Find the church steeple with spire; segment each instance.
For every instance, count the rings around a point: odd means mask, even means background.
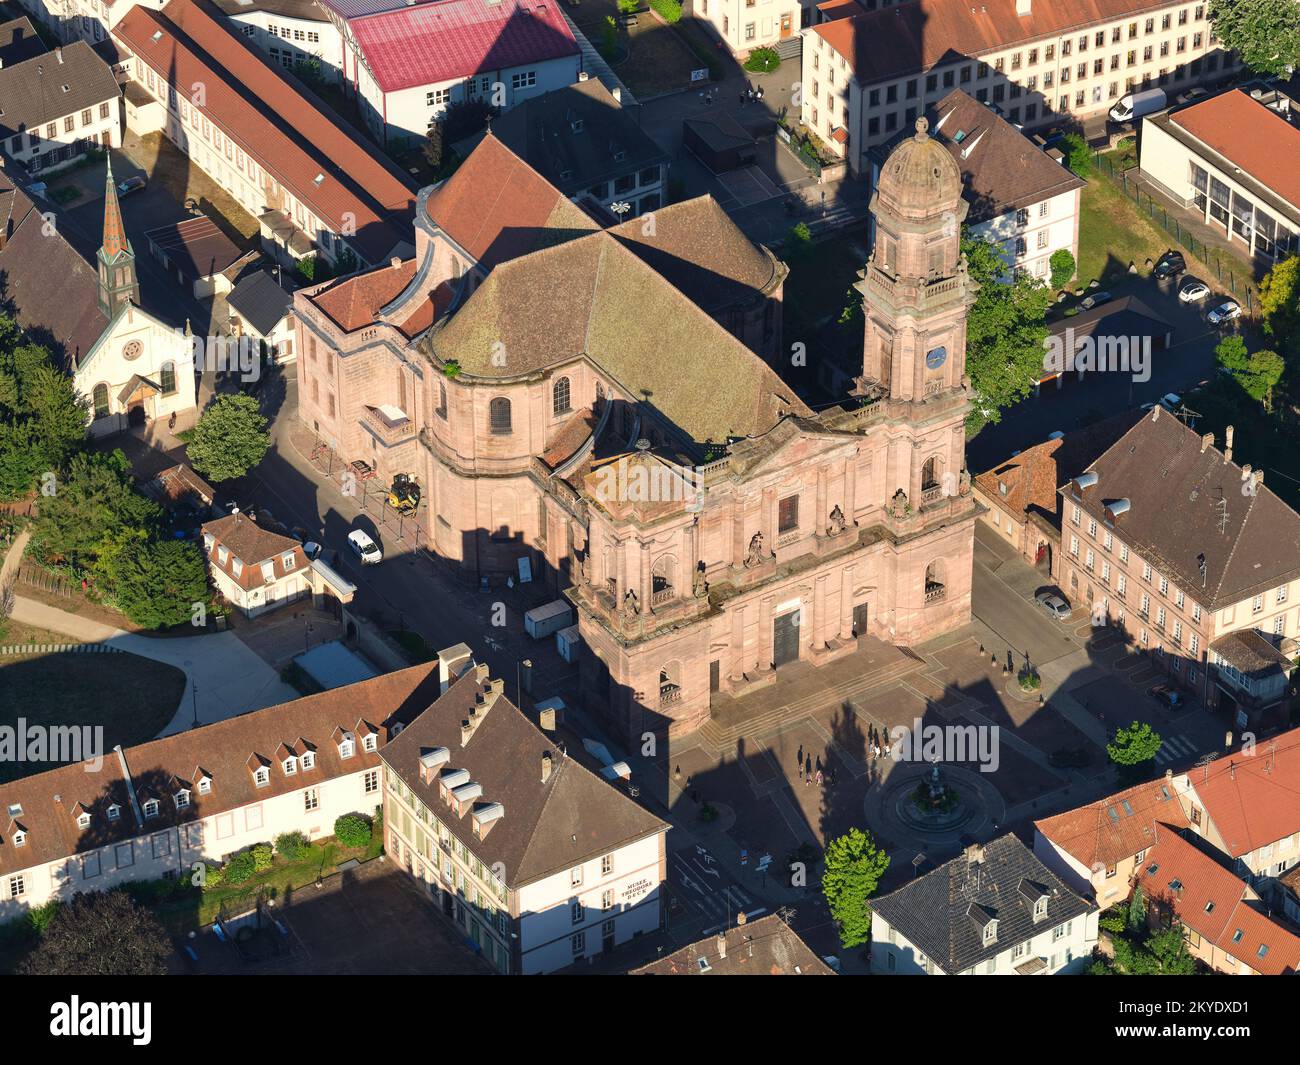
[[[128,302],[139,305],[139,291],[134,252],[126,234],[110,160],[107,169],[104,218],[102,243],[97,255],[99,279],[99,307],[108,318],[113,318],[121,304]]]

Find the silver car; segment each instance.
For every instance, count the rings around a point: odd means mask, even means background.
[[[1054,592],[1042,591],[1035,596],[1035,601],[1050,614],[1059,620],[1067,619],[1072,609],[1066,600]]]

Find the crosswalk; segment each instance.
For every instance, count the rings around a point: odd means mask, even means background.
[[[681,895],[703,912],[706,916],[720,923],[731,924],[738,913],[743,911],[749,916],[756,916],[755,899],[751,896],[720,869],[717,861],[705,849],[697,848],[692,851],[680,851],[674,854],[671,861],[675,881]]]
[[[1156,765],[1168,765],[1176,763],[1185,763],[1194,759],[1200,752],[1197,745],[1189,738],[1182,734],[1162,736],[1163,742],[1155,758]]]

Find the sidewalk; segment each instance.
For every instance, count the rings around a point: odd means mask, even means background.
[[[280,680],[279,676],[231,632],[189,637],[157,638],[133,634],[19,596],[15,596],[13,616],[16,621],[76,637],[87,643],[104,643],[126,652],[173,666],[186,673],[186,687],[174,717],[160,735],[169,735],[193,727],[196,715],[199,724],[207,724],[298,698],[298,692]]]

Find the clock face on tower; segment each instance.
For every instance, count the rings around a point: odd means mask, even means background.
[[[931,370],[936,370],[943,366],[946,361],[947,356],[946,347],[942,346],[938,346],[930,350],[926,355],[926,367]]]

